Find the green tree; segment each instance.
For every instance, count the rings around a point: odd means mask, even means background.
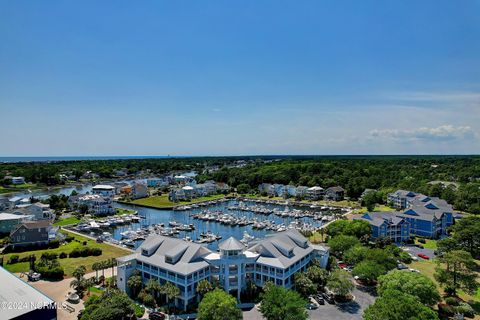
[[[145,289],[152,297],[157,298],[159,295],[161,291],[162,287],[158,281],[158,280],[152,278],[146,283],[145,288]]]
[[[339,235],[344,234],[345,229],[346,229],[349,224],[349,221],[347,220],[336,220],[328,225],[326,228],[326,232],[330,237],[334,237]]]
[[[368,254],[370,249],[364,246],[360,245],[357,245],[347,250],[344,255],[344,260],[350,265],[354,265],[362,261],[366,258]]]
[[[404,319],[413,320],[439,320],[436,312],[419,302],[415,297],[397,290],[390,289],[383,292],[383,294],[371,305],[364,311],[363,318],[366,320],[406,320]]]
[[[246,194],[250,192],[251,190],[251,189],[250,185],[249,185],[245,183],[241,183],[243,184],[239,184],[236,189],[239,194]]]
[[[308,319],[308,315],[305,309],[306,301],[296,292],[270,283],[265,285],[264,292],[261,296],[261,304],[259,309],[265,319],[270,320],[304,320]]]
[[[337,296],[342,297],[346,297],[351,291],[354,287],[353,283],[352,283],[350,274],[346,271],[337,269],[331,273],[327,281],[326,286]]]
[[[356,237],[352,236],[343,235],[339,235],[332,238],[328,241],[328,244],[330,248],[330,252],[334,255],[338,257],[342,257],[345,252],[351,248],[355,246],[360,244],[360,242]]]
[[[385,268],[381,265],[374,261],[366,260],[359,263],[353,268],[352,273],[353,275],[357,276],[362,280],[366,282],[371,284],[377,281],[378,277],[386,273]]]
[[[195,291],[202,297],[207,293],[213,290],[214,289],[213,285],[207,280],[205,279],[200,281],[199,282]]]
[[[161,293],[165,295],[167,302],[167,303],[170,307],[170,301],[171,301],[180,295],[180,289],[172,283],[168,282],[167,282],[162,286],[161,291]]]
[[[328,277],[328,272],[324,269],[316,265],[313,265],[308,268],[306,273],[308,278],[315,284],[320,286],[324,286]]]
[[[137,271],[135,271],[129,278],[127,281],[127,285],[131,291],[132,293],[132,297],[135,298],[138,296],[139,292],[141,289],[143,284],[142,282],[142,278],[139,272]]]
[[[446,288],[445,290],[455,296],[456,291],[460,289],[472,294],[478,289],[479,285],[476,279],[477,278],[476,269],[477,265],[469,252],[461,250],[455,250],[446,253],[437,259],[437,266],[435,270],[435,278],[440,284]]]
[[[85,308],[79,320],[102,320],[135,319],[134,304],[132,300],[124,293],[118,290],[110,289],[103,293],[101,297],[95,296],[90,297],[85,303]]]
[[[349,223],[344,231],[345,234],[357,237],[359,239],[363,239],[367,240],[370,238],[371,232],[371,228],[370,224],[366,221],[362,220],[354,220],[349,222]]]
[[[300,293],[303,297],[307,297],[307,296],[316,292],[317,286],[313,282],[306,274],[302,272],[299,272],[295,274],[294,279],[295,290]]]
[[[73,287],[79,296],[83,296],[83,294],[88,284],[84,277],[86,270],[85,266],[81,265],[76,268],[73,272],[74,279],[71,281],[70,286]]]
[[[420,302],[426,305],[433,305],[440,301],[440,296],[436,286],[433,281],[421,273],[411,272],[406,272],[395,270],[385,275],[379,277],[377,290],[380,296],[381,295],[388,290],[397,290],[403,292],[401,293],[409,294],[418,298]]]
[[[235,298],[224,291],[218,288],[205,294],[199,305],[198,310],[197,316],[199,320],[238,320],[242,319],[242,314],[241,310],[237,308],[237,302]]]
[[[463,250],[467,251],[474,257],[480,257],[480,217],[474,216],[470,216],[462,219],[457,220],[456,224],[452,226],[453,235],[453,239],[458,243]]]

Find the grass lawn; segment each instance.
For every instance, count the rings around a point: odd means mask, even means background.
[[[322,238],[322,234],[321,236],[320,232],[316,232],[311,236],[309,237],[309,241],[313,243],[320,243],[324,242],[326,237],[326,232]]]
[[[135,200],[129,203],[133,204],[142,205],[151,207],[162,208],[170,208],[177,205],[186,205],[195,203],[223,198],[226,196],[221,194],[219,195],[213,195],[205,197],[201,197],[192,199],[192,201],[173,202],[168,199],[168,195],[154,196],[149,197]]]
[[[11,255],[18,254],[20,258],[34,253],[39,260],[42,253],[47,252],[60,254],[61,252],[70,253],[74,248],[83,246],[83,241],[87,241],[87,246],[92,247],[97,247],[102,249],[102,256],[96,256],[72,258],[58,259],[64,270],[67,278],[68,277],[72,276],[72,273],[77,266],[84,265],[89,273],[92,271],[92,264],[95,262],[101,261],[129,254],[132,252],[120,248],[103,243],[97,243],[93,240],[62,230],[66,233],[75,237],[75,239],[71,242],[54,249],[48,249],[29,251],[21,253],[10,253],[4,255],[4,267],[11,272],[17,273],[18,272],[29,272],[29,262],[15,264],[11,265],[6,263]]]
[[[119,215],[132,214],[136,211],[131,209],[116,208],[115,211],[115,215]]]
[[[55,226],[63,226],[73,224],[75,224],[81,221],[81,220],[74,216],[69,217],[64,219],[62,219],[54,223]]]
[[[386,205],[380,204],[376,204],[375,208],[374,208],[373,212],[377,212],[392,211],[397,210]],[[369,210],[365,207],[360,207],[362,208],[358,208],[353,211],[354,214],[362,214],[368,211]]]
[[[419,238],[415,238],[415,244],[417,244],[421,245],[425,248],[427,249],[431,249],[433,250],[437,249],[437,240],[429,239],[425,239],[426,243],[421,243],[417,240],[419,240]]]
[[[442,289],[434,278],[435,270],[437,263],[431,260],[424,260],[422,261],[413,261],[410,265],[410,267],[419,270],[423,274],[433,280],[435,284],[439,287],[440,292],[443,294],[443,287]],[[480,302],[480,288],[475,295],[470,295],[463,292],[459,290],[458,294],[462,299],[466,301],[473,300]],[[480,263],[480,261],[476,260],[477,264]],[[480,318],[478,316],[474,319]]]
[[[11,185],[10,185],[7,187],[0,186],[0,194],[6,193],[10,193],[22,191],[28,189],[41,189],[42,187],[36,184],[28,183],[23,183],[25,184]]]

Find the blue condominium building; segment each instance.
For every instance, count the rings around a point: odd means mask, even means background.
[[[359,219],[364,220],[369,222],[372,228],[372,237],[386,236],[391,238],[396,243],[407,241],[410,236],[414,235],[436,239],[441,237],[447,233],[447,228],[454,223],[454,216],[453,207],[444,200],[436,197],[431,197],[409,191],[399,190],[397,192],[390,194],[388,200],[393,203],[396,207],[405,209],[402,211],[396,211],[376,213],[366,213]],[[406,235],[408,229],[408,237]]]
[[[301,271],[305,271],[313,258],[319,259],[321,267],[326,267],[329,255],[328,250],[320,246],[313,245],[296,230],[288,230],[267,237],[248,247],[232,237],[220,243],[218,252],[211,251],[203,245],[174,238],[151,234],[133,254],[118,258],[117,286],[124,291],[128,291],[127,282],[134,270],[139,270],[145,283],[150,279],[156,279],[162,284],[169,282],[178,287],[181,293],[175,300],[177,307],[186,309],[188,305],[199,301],[199,297],[196,292],[196,288],[199,282],[205,279],[209,281],[218,283],[223,289],[236,297],[240,302],[240,295],[249,282],[261,286],[267,281],[289,288],[293,283],[294,273]]]

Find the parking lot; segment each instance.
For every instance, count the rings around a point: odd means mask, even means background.
[[[422,249],[412,245],[408,245],[403,247],[404,251],[405,251],[416,257],[420,260],[422,260],[422,258],[418,257],[418,254],[424,254],[430,258],[431,259],[433,259],[435,257],[434,252],[434,250],[430,249],[425,249],[427,248]]]
[[[313,320],[329,319],[342,320],[361,320],[363,312],[367,307],[375,301],[375,295],[367,291],[370,291],[361,287],[355,287],[352,293],[355,297],[354,301],[346,303],[332,305],[325,301],[325,305],[321,305],[315,310],[308,310],[309,317]],[[246,320],[262,320],[264,319],[256,307],[243,313],[243,318]]]

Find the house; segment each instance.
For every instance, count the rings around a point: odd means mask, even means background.
[[[0,318],[5,319],[26,320],[30,319],[41,320],[57,320],[57,305],[55,301],[46,296],[46,295],[8,271],[2,267],[0,267],[0,301],[2,304]],[[7,307],[10,305],[16,306],[18,307]]]
[[[16,184],[14,185],[20,184],[24,184],[25,182],[25,178],[23,177],[21,177],[17,176],[19,177],[12,177],[11,180],[12,184]]]
[[[115,194],[117,194],[117,195],[122,193],[122,188],[127,187],[125,186],[129,186],[130,185],[126,182],[116,182],[112,184],[115,189]]]
[[[306,191],[306,197],[310,200],[318,200],[324,197],[325,191],[322,187],[318,186],[313,186],[315,187],[308,188]]]
[[[288,195],[290,197],[295,197],[297,195],[297,191],[295,186],[291,185],[288,185],[284,188],[286,188],[286,195]]]
[[[23,198],[18,196],[14,196],[14,197],[8,199],[9,204],[9,208],[13,208],[18,205],[20,205],[20,204],[23,199]]]
[[[324,268],[327,262],[329,253],[325,248],[312,246],[298,231],[292,229],[284,232],[269,236],[248,248],[234,237],[229,238],[219,244],[219,252],[212,251],[200,244],[185,241],[181,239],[167,237],[159,235],[150,235],[134,253],[117,259],[117,285],[120,290],[128,291],[127,281],[134,270],[140,271],[144,284],[150,279],[158,280],[162,284],[169,282],[180,288],[180,296],[175,299],[175,304],[180,308],[186,309],[189,304],[199,303],[200,298],[196,291],[198,283],[202,280],[206,280],[216,282],[226,291],[240,299],[241,292],[246,289],[247,283],[253,282],[261,287],[268,281],[288,288],[292,287],[295,273],[306,270],[311,260],[318,257]]]
[[[273,185],[268,183],[263,183],[259,185],[258,189],[260,193],[265,193],[270,196],[274,196],[275,194],[275,189]]]
[[[115,209],[111,198],[107,197],[97,194],[78,194],[80,195],[70,196],[68,201],[70,206],[73,210],[79,210],[82,206],[86,206],[88,213],[89,213],[95,216],[109,215],[115,213]]]
[[[113,198],[115,194],[115,187],[110,185],[94,185],[96,186],[92,187],[92,192],[93,194],[100,195],[105,197],[109,197]]]
[[[122,194],[126,194],[127,195],[131,193],[132,191],[132,187],[131,185],[127,185],[125,186],[120,189],[120,193]]]
[[[8,198],[4,197],[0,197],[0,211],[6,210],[10,208],[10,203]]]
[[[136,182],[132,184],[131,197],[134,199],[136,199],[148,197],[148,188],[146,184]]]
[[[207,196],[208,195],[216,194],[217,192],[217,186],[215,181],[211,180],[206,180],[208,181],[205,181],[204,185]]]
[[[56,234],[58,229],[53,227],[50,221],[44,220],[39,221],[24,221],[18,225],[13,228],[10,234],[11,243],[10,245],[14,247],[20,246],[33,245],[45,245],[56,238]]]
[[[397,209],[404,209],[407,207],[410,200],[411,200],[418,195],[417,194],[413,192],[404,190],[398,190],[394,192],[387,195],[387,202]]]
[[[308,187],[304,186],[298,186],[296,189],[296,195],[294,196],[301,198],[303,198],[307,196],[307,193]]]
[[[371,225],[372,231],[372,238],[385,237],[390,238],[393,242],[398,244],[407,242],[410,238],[411,234],[410,225],[408,221],[396,215],[400,212],[377,212],[369,213],[367,212],[360,217],[362,218],[354,218],[354,220],[362,220],[366,221]]]
[[[169,185],[169,181],[165,179],[161,178],[149,178],[151,179],[147,179],[147,186],[150,187],[157,188],[161,187],[165,187]]]
[[[175,189],[170,191],[169,194],[169,200],[173,202],[175,202],[187,200],[186,195],[183,189],[179,188],[181,189]]]
[[[37,203],[30,204],[18,205],[16,208],[9,211],[14,214],[21,215],[31,216],[33,220],[47,220],[54,221],[55,217],[54,211],[50,209],[50,205],[39,202],[35,202]]]
[[[338,186],[334,186],[336,187],[331,187],[327,189],[325,193],[325,197],[327,200],[340,201],[344,199],[344,195],[345,191],[342,187]]]
[[[228,184],[223,182],[216,182],[217,192],[218,193],[225,193],[229,192],[230,188]]]
[[[273,186],[275,195],[278,197],[282,197],[286,195],[286,189],[285,185],[281,184],[274,184]]]
[[[22,216],[10,213],[0,213],[0,234],[10,234],[13,228],[27,218],[26,216]]]

